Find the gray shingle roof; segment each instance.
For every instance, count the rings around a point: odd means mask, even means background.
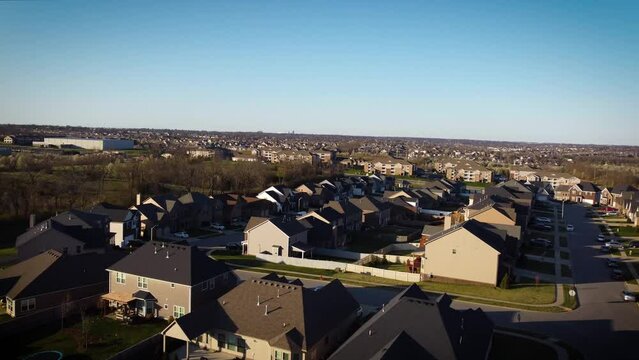
[[[109,267],[110,270],[186,285],[194,285],[221,274],[232,271],[225,263],[210,258],[205,253],[194,246],[165,243],[154,241],[145,244],[123,259]]]
[[[331,356],[328,360],[426,358],[445,359],[485,359],[490,349],[493,327],[492,323],[481,310],[458,311],[450,308],[450,298],[443,296],[436,300],[428,297],[414,283],[394,298],[384,307],[383,311],[379,311],[361,327],[339,348]],[[405,346],[416,352],[412,356],[404,357]],[[394,344],[403,345],[395,348]]]

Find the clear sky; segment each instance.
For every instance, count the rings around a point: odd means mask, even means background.
[[[639,1],[532,1],[190,1],[186,2],[60,1],[0,2],[0,123],[44,124],[189,129],[404,136],[639,145]]]

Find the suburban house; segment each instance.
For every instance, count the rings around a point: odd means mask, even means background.
[[[355,206],[361,210],[362,214],[362,225],[368,227],[381,227],[385,226],[390,222],[391,214],[391,207],[388,203],[380,201],[370,196],[367,196],[359,198],[351,198],[349,201]]]
[[[454,310],[451,306],[452,299],[445,294],[435,298],[427,296],[417,285],[413,284],[394,297],[366,322],[327,359],[332,360],[373,359],[439,359],[484,360],[488,358],[491,350],[494,326],[492,322],[481,309]]]
[[[610,191],[612,196],[612,201],[611,206],[615,208],[620,209],[623,207],[622,204],[622,198],[624,193],[629,192],[634,192],[639,191],[638,189],[631,185],[617,185]]]
[[[308,230],[307,239],[307,244],[312,247],[329,248],[333,248],[337,247],[337,241],[340,237],[341,233],[341,229],[315,217],[311,216],[298,220]]]
[[[242,196],[243,203],[241,209],[241,219],[249,219],[253,216],[266,217],[272,214],[278,213],[276,204],[268,200],[262,199],[256,197]]]
[[[197,307],[210,302],[233,287],[238,281],[236,276],[228,266],[207,256],[205,252],[193,246],[155,241],[150,241],[119,261],[108,267],[108,293],[101,297],[123,317],[139,316],[144,317],[177,318],[190,312]]]
[[[492,228],[475,220],[468,220],[431,237],[425,242],[421,273],[431,277],[446,279],[461,280],[467,282],[489,284],[495,286],[499,283],[504,274],[508,272],[507,237],[507,232],[502,230]]]
[[[260,199],[266,200],[274,204],[277,208],[277,213],[288,211],[291,207],[290,201],[293,195],[293,191],[290,189],[281,185],[275,185],[277,186],[272,186],[258,193],[256,197]]]
[[[247,224],[244,231],[244,240],[242,244],[244,254],[255,255],[262,253],[286,257],[304,257],[305,252],[312,249],[307,243],[308,229],[296,219],[285,216],[286,217],[274,218],[252,217]]]
[[[186,341],[188,358],[189,345],[203,347],[241,358],[260,360],[323,360],[349,336],[361,311],[360,306],[339,280],[334,280],[317,290],[305,288],[299,278],[292,282],[273,273],[262,278],[245,281],[212,303],[176,320],[161,332],[163,336]]]
[[[346,231],[358,231],[361,229],[362,221],[362,215],[363,213],[361,209],[350,202],[346,200],[342,201],[331,201],[324,205],[324,208],[331,208],[336,211],[344,217],[344,226]]]
[[[166,211],[152,204],[140,204],[129,207],[129,209],[139,214],[140,222],[140,230],[139,237],[150,240],[156,240],[162,237],[169,237],[172,232],[176,231],[169,219]]]
[[[580,182],[577,186],[579,187],[580,191],[581,202],[591,205],[599,205],[600,201],[601,189],[596,185],[591,182]]]
[[[613,203],[613,196],[611,192],[612,188],[604,187],[603,187],[600,194],[600,205],[605,206],[611,206]]]
[[[109,216],[97,214],[76,210],[70,210],[48,219],[33,226],[24,233],[17,237],[16,242],[18,257],[22,260],[26,259],[49,250],[55,250],[63,254],[76,255],[91,252],[103,253],[107,250],[112,235],[109,229]]]
[[[122,258],[125,254],[118,252],[109,252],[104,254],[90,253],[72,256],[64,254],[56,250],[48,250],[4,269],[0,270],[0,297],[5,299],[6,313],[13,317],[17,317],[39,310],[55,307],[78,300],[93,296],[98,296],[108,291],[108,277],[105,269]]]
[[[199,228],[204,226],[208,226],[214,221],[215,215],[221,213],[223,205],[221,201],[216,201],[201,193],[197,192],[188,192],[177,199],[183,205],[185,218],[189,220],[186,228]]]
[[[101,215],[107,216],[109,220],[109,230],[112,235],[110,242],[111,245],[117,246],[122,248],[128,246],[128,242],[138,238],[140,233],[140,215],[138,211],[129,209],[125,207],[121,207],[104,202],[96,205],[88,209],[88,212]]]

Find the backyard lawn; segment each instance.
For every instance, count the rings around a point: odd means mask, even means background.
[[[26,355],[47,350],[56,350],[62,352],[65,357],[76,356],[80,357],[84,355],[94,360],[107,359],[119,352],[159,332],[167,326],[167,322],[160,320],[152,322],[130,325],[106,317],[90,316],[87,321],[88,325],[88,349],[81,348],[81,323],[79,322],[63,330],[44,336],[32,341],[28,340],[20,345],[20,355]]]
[[[509,301],[527,304],[551,304],[555,299],[554,285],[541,283],[537,286],[532,279],[514,284],[508,289],[502,289],[487,285],[462,284],[428,281],[417,283],[426,291],[457,294],[470,297],[480,297],[500,301]],[[366,286],[384,285],[405,287],[411,283],[402,281],[382,278],[364,274],[335,272],[335,271],[292,266],[267,262],[256,259],[254,256],[234,255],[224,251],[216,252],[210,253],[215,259],[229,263],[251,267],[253,271],[264,272],[274,271],[286,276],[295,277],[300,275],[299,273],[305,274],[312,278],[316,278],[322,276],[327,280],[334,277],[343,281]],[[391,264],[395,267],[393,270],[405,271],[405,265],[397,264]],[[399,270],[400,265],[403,269]]]
[[[354,234],[351,242],[346,246],[346,250],[363,253],[372,253],[388,245],[395,243],[396,234],[389,232],[382,232],[375,230],[369,230],[360,233]]]
[[[554,275],[555,271],[554,263],[538,261],[530,259],[526,259],[524,263],[518,267],[522,269]]]

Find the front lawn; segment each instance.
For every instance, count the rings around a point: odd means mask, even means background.
[[[332,270],[317,269],[305,267],[300,267],[283,264],[273,263],[257,259],[255,256],[247,255],[230,254],[227,252],[219,252],[217,251],[210,254],[216,260],[227,262],[225,263],[233,264],[245,267],[251,267],[267,269],[275,271],[284,271],[305,273],[314,275],[329,276],[333,276],[336,272]]]
[[[552,304],[555,300],[555,285],[551,284],[541,283],[537,286],[534,280],[512,284],[509,289],[503,289],[496,287],[485,285],[465,284],[447,283],[430,281],[419,283],[420,287],[426,291],[444,292],[462,295],[479,297],[497,300],[539,305],[546,304]]]
[[[555,273],[555,267],[554,263],[548,262],[538,261],[530,259],[526,259],[522,264],[518,266],[519,268],[531,271],[544,273],[554,275]]]
[[[631,226],[612,226],[611,229],[613,233],[619,236],[626,237],[633,237],[638,236],[639,238],[639,228],[638,228]]]
[[[82,340],[82,324],[79,320],[74,324],[52,334],[42,334],[34,340],[21,338],[18,351],[22,356],[48,350],[56,350],[62,352],[66,358],[87,356],[92,360],[107,359],[119,352],[159,332],[167,326],[167,322],[163,320],[130,325],[108,318],[94,315],[87,317],[86,323],[88,327],[88,348],[84,348]]]

